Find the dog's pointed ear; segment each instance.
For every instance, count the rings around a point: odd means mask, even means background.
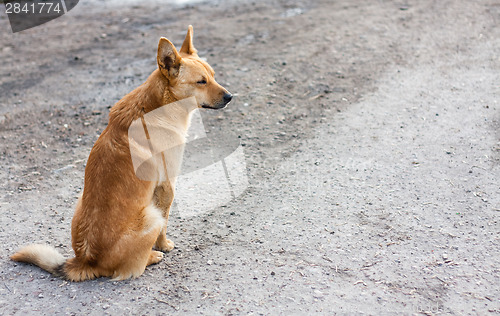
[[[179,72],[181,58],[174,45],[166,38],[162,37],[159,42],[157,56],[157,61],[159,68],[162,73],[168,77],[176,77]]]
[[[190,55],[197,55],[197,51],[194,47],[192,42],[193,38],[193,29],[192,25],[189,25],[187,33],[185,39],[181,48],[179,52],[182,53],[184,53]]]

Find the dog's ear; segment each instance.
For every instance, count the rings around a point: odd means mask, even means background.
[[[158,49],[157,58],[157,62],[161,72],[168,77],[175,77],[179,74],[180,62],[181,58],[174,45],[166,38],[162,37],[159,42]]]
[[[190,55],[197,55],[197,51],[194,47],[192,42],[193,36],[193,29],[192,25],[189,25],[187,33],[185,39],[181,48],[179,52],[182,53],[184,53]]]

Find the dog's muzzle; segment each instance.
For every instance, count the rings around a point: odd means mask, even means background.
[[[227,104],[231,101],[233,96],[229,93],[225,93],[222,99],[222,102],[219,103],[214,106],[212,106],[205,104],[201,104],[202,108],[213,109],[220,109],[225,108]]]

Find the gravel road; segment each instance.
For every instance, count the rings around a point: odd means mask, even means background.
[[[39,27],[12,34],[5,14],[0,14],[0,234],[0,315],[194,315],[308,315],[313,314],[424,315],[500,315],[500,180],[500,5],[494,1],[344,1],[252,1],[172,2],[144,1],[106,2],[82,1],[64,16]],[[105,127],[110,106],[144,81],[155,67],[155,50],[160,35],[180,46],[188,24],[194,25],[194,45],[215,69],[218,80],[236,96],[225,111],[200,111],[206,134],[235,133],[240,139],[248,183],[242,192],[213,206],[202,203],[199,213],[183,213],[183,203],[197,201],[197,187],[184,186],[169,222],[169,236],[177,245],[159,264],[147,268],[141,278],[113,283],[105,278],[74,284],[52,276],[36,267],[12,262],[8,257],[20,246],[33,242],[53,244],[66,256],[71,257],[70,226],[76,200],[82,190],[85,163],[94,142]]]

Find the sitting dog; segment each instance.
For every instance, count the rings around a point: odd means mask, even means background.
[[[193,110],[197,108],[222,109],[231,101],[232,95],[214,80],[214,71],[209,64],[199,58],[192,42],[193,31],[190,25],[182,48],[178,51],[167,38],[160,38],[157,54],[158,67],[143,84],[128,94],[111,108],[108,125],[92,148],[85,171],[84,191],[77,204],[72,223],[72,245],[75,254],[74,258],[66,259],[52,247],[45,245],[28,245],[10,257],[13,261],[33,263],[51,273],[73,281],[80,281],[109,276],[115,281],[139,277],[148,265],[158,263],[163,257],[163,252],[172,250],[175,244],[165,237],[170,207],[173,201],[176,176],[181,164],[186,134]],[[162,107],[156,121],[168,127],[164,142],[171,142],[170,149],[148,161],[147,172],[151,179],[138,177],[133,158],[130,129],[134,122],[144,122],[144,116]]]

